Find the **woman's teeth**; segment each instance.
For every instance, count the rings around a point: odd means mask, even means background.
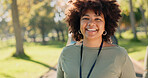
[[[89,31],[96,31],[98,29],[86,29]]]

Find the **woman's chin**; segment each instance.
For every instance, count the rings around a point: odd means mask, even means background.
[[[98,41],[99,36],[97,35],[98,36],[94,35],[87,35],[83,38],[90,40],[94,40],[97,39]]]

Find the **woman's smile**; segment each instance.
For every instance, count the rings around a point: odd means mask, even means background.
[[[84,34],[93,35],[97,33],[98,33],[99,29],[98,31],[98,28],[87,28],[85,29],[86,33]]]

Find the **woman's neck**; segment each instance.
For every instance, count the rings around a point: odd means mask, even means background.
[[[87,47],[100,47],[102,40],[102,38],[101,38],[97,40],[84,39],[83,41],[83,45]]]

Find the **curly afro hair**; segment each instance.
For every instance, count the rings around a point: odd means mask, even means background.
[[[77,41],[81,41],[79,40],[83,39],[83,35],[79,33],[80,29],[80,18],[85,14],[88,9],[92,10],[96,13],[94,14],[98,14],[103,13],[105,21],[105,30],[107,31],[107,35],[103,36],[102,35],[103,41],[109,42],[110,40],[110,36],[114,35],[114,33],[118,25],[117,24],[118,21],[121,16],[120,14],[121,10],[120,11],[119,6],[116,1],[102,0],[97,0],[95,1],[78,1],[72,2],[71,0],[70,4],[71,4],[69,8],[66,10],[65,15],[66,13],[66,17],[65,19],[68,24],[69,28],[69,31],[74,35],[72,35],[74,40]]]

